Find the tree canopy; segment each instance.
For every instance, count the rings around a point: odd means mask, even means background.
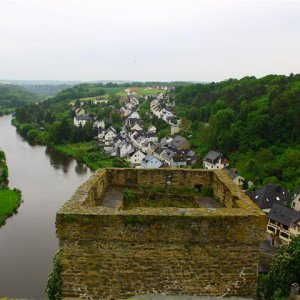
[[[289,245],[279,247],[276,253],[275,257],[272,262],[270,270],[267,274],[260,277],[258,291],[258,298],[260,299],[273,300],[286,298],[289,296],[291,284],[296,283],[300,284],[300,237],[298,237],[293,239]]]

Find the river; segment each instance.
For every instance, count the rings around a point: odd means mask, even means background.
[[[9,175],[10,187],[15,187],[21,190],[23,202],[15,215],[8,219],[6,224],[0,228],[0,297],[13,297],[37,299],[47,299],[44,290],[48,275],[52,268],[52,258],[58,249],[58,241],[55,234],[55,215],[57,210],[74,192],[81,183],[88,179],[92,173],[86,166],[79,164],[74,160],[70,158],[44,146],[31,146],[19,135],[11,124],[11,116],[2,116],[0,120],[0,148],[6,152]]]

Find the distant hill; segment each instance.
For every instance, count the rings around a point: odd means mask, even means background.
[[[40,99],[37,95],[19,86],[12,85],[6,84],[0,84],[0,109],[16,108],[31,102],[39,101]]]
[[[31,92],[36,94],[40,96],[47,97],[52,97],[56,95],[62,91],[66,89],[68,89],[72,87],[74,85],[68,84],[56,84],[58,85],[50,84],[34,84],[30,85],[22,85],[22,87]]]

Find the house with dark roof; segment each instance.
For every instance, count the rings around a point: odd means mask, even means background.
[[[82,126],[81,127],[85,126],[86,123],[91,121],[92,120],[90,116],[88,115],[78,115],[76,116],[75,116],[73,120],[74,126],[78,127]]]
[[[267,240],[269,241],[271,245],[286,244],[290,242],[293,237],[300,236],[300,212],[295,211],[291,208],[275,203],[268,214],[267,236]]]
[[[172,141],[171,143],[171,147],[172,147],[179,150],[189,149],[190,147],[190,142],[185,138],[181,136],[177,135]]]
[[[183,155],[179,154],[176,154],[172,156],[170,163],[170,167],[174,168],[178,168],[187,166],[187,162],[185,157]]]
[[[223,155],[225,154],[216,151],[210,150],[206,155],[203,160],[203,168],[206,169],[222,169],[228,166],[229,166],[229,162],[227,158]]]
[[[268,184],[256,191],[249,191],[245,193],[252,199],[252,200],[255,204],[261,208],[264,212],[268,213],[274,204],[286,205],[291,199],[291,194],[285,189],[281,186],[276,184]]]
[[[236,172],[232,169],[226,168],[224,168],[224,170],[231,178],[237,185],[242,186],[243,186],[245,179],[245,178],[241,176]]]
[[[145,156],[146,156],[142,151],[138,150],[136,151],[130,156],[129,161],[130,161],[132,166],[134,167],[136,166],[140,166],[141,163]]]

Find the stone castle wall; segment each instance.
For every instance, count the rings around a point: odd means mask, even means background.
[[[72,197],[57,214],[57,235],[60,241],[63,288],[63,296],[99,299],[125,299],[130,296],[149,293],[230,296],[255,296],[256,289],[257,269],[259,258],[259,243],[263,239],[265,227],[265,216],[223,171],[167,169],[149,170],[125,169],[108,169],[96,172],[89,181],[82,185]],[[150,184],[164,186],[171,174],[171,186],[178,187],[212,186],[216,197],[224,204],[223,208],[214,209],[206,208],[136,208],[126,211],[97,206],[108,186],[133,186]]]

